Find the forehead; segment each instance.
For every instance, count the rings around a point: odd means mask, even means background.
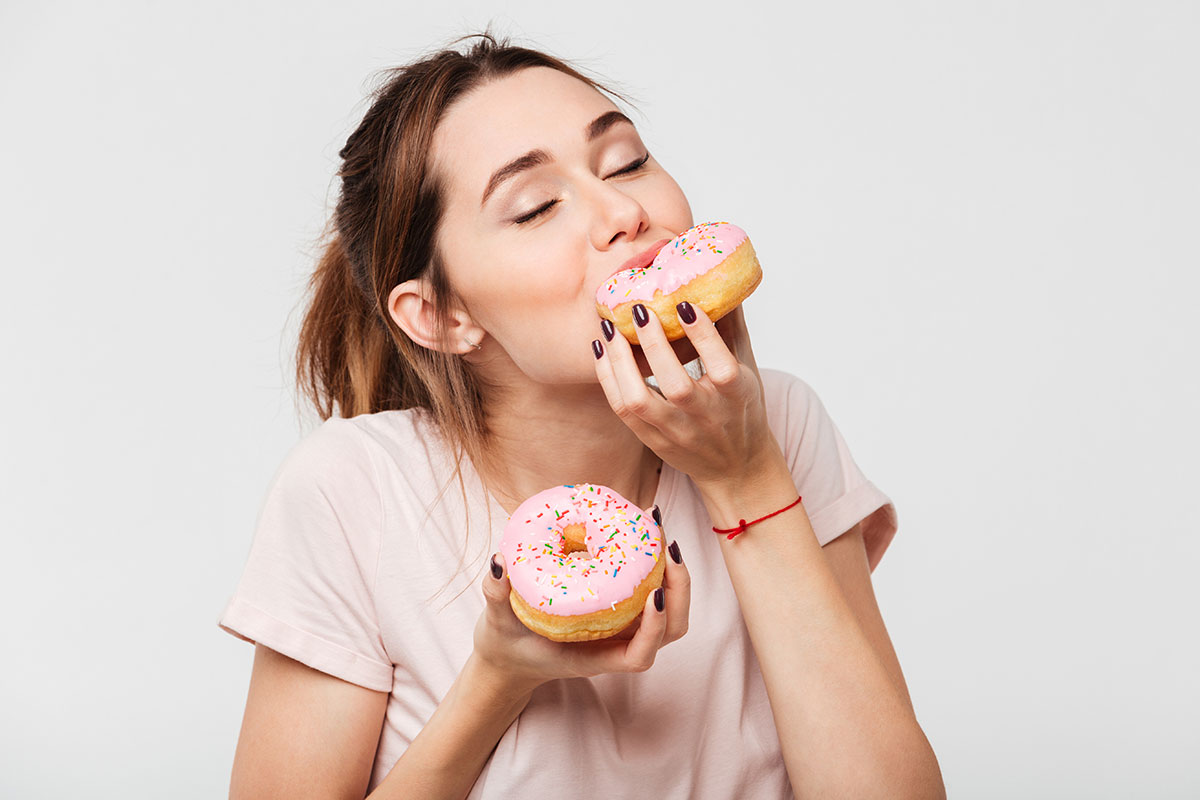
[[[442,177],[453,205],[473,199],[476,208],[489,178],[498,167],[534,148],[544,148],[557,157],[564,156],[564,147],[583,147],[584,128],[599,114],[617,108],[609,99],[587,84],[560,71],[543,67],[533,67],[489,82],[458,99],[445,113],[434,134],[431,162],[433,170]]]

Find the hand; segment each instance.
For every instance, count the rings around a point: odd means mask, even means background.
[[[714,324],[700,308],[692,305],[697,319],[689,325],[679,319],[689,340],[705,366],[706,374],[696,381],[685,371],[653,311],[647,308],[648,322],[637,331],[642,350],[661,391],[661,395],[646,385],[629,342],[618,331],[611,342],[599,340],[603,350],[596,362],[596,373],[612,409],[641,440],[672,467],[691,476],[699,487],[747,476],[784,462],[781,448],[768,426],[762,381],[753,355],[741,305]]]
[[[498,580],[489,568],[482,580],[482,588],[487,604],[477,623],[474,634],[475,654],[508,685],[520,690],[530,690],[550,680],[569,677],[589,677],[605,673],[645,671],[651,667],[659,648],[680,638],[687,632],[690,603],[690,577],[686,566],[664,552],[662,557],[666,559],[663,584],[664,610],[659,613],[654,604],[654,592],[650,593],[640,616],[619,634],[603,640],[580,642],[555,642],[529,630],[513,612],[509,598],[511,586],[503,556],[498,553],[493,557],[503,570]]]

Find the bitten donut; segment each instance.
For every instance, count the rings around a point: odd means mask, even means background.
[[[676,305],[685,300],[701,309],[714,322],[732,310],[754,291],[761,280],[762,271],[752,244],[744,230],[728,222],[720,221],[699,224],[681,233],[661,248],[649,265],[619,272],[604,282],[597,291],[596,302],[598,314],[614,323],[630,342],[639,344],[632,312],[633,305],[640,302],[657,315],[669,341],[686,337],[677,316]]]
[[[613,636],[629,625],[643,611],[648,594],[662,584],[665,567],[662,533],[653,517],[604,485],[584,484],[556,486],[529,497],[514,511],[505,526],[500,547],[510,577],[510,603],[517,617],[531,630],[551,640],[563,642],[595,640]]]

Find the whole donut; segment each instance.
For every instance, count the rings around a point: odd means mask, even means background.
[[[700,223],[680,234],[662,247],[648,266],[619,272],[607,279],[597,290],[596,305],[599,314],[613,322],[631,343],[639,343],[632,312],[633,305],[640,302],[657,315],[669,341],[686,337],[678,318],[676,304],[685,300],[703,310],[714,322],[731,311],[755,290],[761,280],[762,271],[753,247],[745,231],[727,221]]]
[[[583,483],[553,487],[527,498],[507,520],[500,545],[510,577],[510,603],[517,617],[531,630],[557,642],[586,641],[611,637],[626,627],[642,612],[648,594],[662,584],[664,568],[662,531],[650,515],[607,486]]]

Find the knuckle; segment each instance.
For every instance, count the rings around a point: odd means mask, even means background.
[[[509,592],[504,585],[504,579],[497,580],[489,569],[487,569],[482,579],[482,588],[485,598],[491,601],[497,602],[507,599]]]
[[[654,662],[654,658],[652,655],[650,658],[636,659],[631,666],[631,671],[640,673],[648,671]]]
[[[713,383],[719,386],[728,386],[735,382],[738,375],[738,370],[734,367],[721,365],[716,367],[708,373]]]
[[[686,381],[672,381],[665,385],[660,384],[664,397],[675,405],[684,406],[690,405],[695,400],[694,385],[690,379]]]
[[[650,408],[649,392],[635,396],[635,397],[625,402],[625,405],[629,413],[636,416],[644,415]]]

